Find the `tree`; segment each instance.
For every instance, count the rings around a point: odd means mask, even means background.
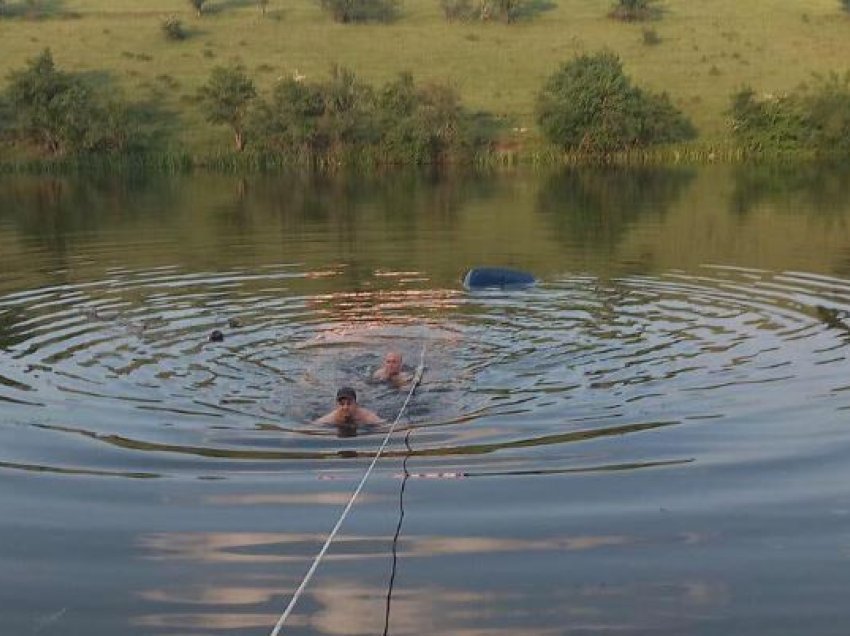
[[[440,84],[429,84],[417,88],[411,74],[403,73],[395,80],[387,83],[378,93],[377,108],[379,128],[381,132],[380,147],[382,158],[390,163],[423,164],[441,163],[461,157],[471,143],[470,119],[463,109],[458,94],[451,86]]]
[[[239,66],[232,67],[217,67],[213,69],[207,83],[199,89],[199,97],[208,122],[215,124],[225,124],[230,126],[234,133],[236,150],[240,152],[245,148],[245,134],[248,111],[251,101],[258,95],[253,81],[247,76],[243,67]]]
[[[321,88],[310,83],[304,83],[291,77],[283,80],[274,87],[269,101],[261,101],[254,113],[252,130],[268,149],[304,156],[313,155],[325,147],[326,140],[320,129],[320,123],[325,111],[324,99]]]
[[[811,142],[818,152],[838,154],[846,157],[850,152],[850,70],[842,75],[833,72],[825,76],[816,75],[811,86],[802,89],[801,101],[812,127]]]
[[[732,133],[741,146],[750,151],[777,154],[802,152],[845,157],[850,153],[850,72],[843,75],[832,73],[825,76],[815,75],[810,82],[789,93],[757,95],[753,89],[747,86],[733,94],[729,111]]]
[[[475,139],[471,117],[464,110],[455,89],[441,84],[416,85],[411,74],[405,73],[376,90],[344,68],[334,67],[329,81],[310,83],[291,78],[284,79],[275,86],[270,100],[261,100],[254,112],[254,130],[265,149],[292,159],[340,163],[350,160],[369,160],[385,164],[431,164],[467,158]]]
[[[744,148],[750,151],[761,152],[784,153],[798,151],[806,145],[809,129],[809,122],[797,96],[792,94],[767,95],[760,98],[751,87],[746,86],[732,95],[730,111],[730,124],[734,138]]]
[[[69,75],[57,70],[49,47],[37,57],[29,60],[27,68],[9,73],[8,99],[17,116],[17,128],[24,137],[42,146],[51,154],[58,154],[62,148],[66,114],[62,106],[68,105],[67,92],[76,90],[76,98],[81,99],[82,91]]]
[[[255,112],[253,129],[269,150],[281,151],[291,157],[339,160],[351,150],[367,148],[377,140],[378,133],[374,115],[374,92],[371,87],[362,82],[349,70],[334,66],[329,81],[318,83],[300,81],[294,77],[286,78],[276,85],[268,102],[262,100]]]
[[[336,150],[352,144],[373,141],[375,134],[372,116],[374,97],[372,88],[358,79],[353,71],[334,65],[331,70],[331,78],[323,87],[325,110],[324,128],[332,145]]]
[[[633,86],[623,71],[619,58],[613,53],[604,52],[593,55],[584,55],[564,64],[548,78],[537,99],[537,120],[547,138],[554,143],[568,150],[589,154],[601,154],[692,138],[697,133],[692,125],[673,105],[666,94],[654,95]]]
[[[107,102],[99,98],[92,89],[79,78],[56,68],[50,49],[46,49],[37,57],[29,60],[27,67],[10,73],[6,97],[15,114],[14,131],[25,140],[35,143],[52,155],[75,153],[127,150],[132,138],[129,111],[125,105],[117,101]]]

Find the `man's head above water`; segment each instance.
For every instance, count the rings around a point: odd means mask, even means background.
[[[357,396],[355,390],[347,385],[337,390],[336,399],[337,406],[335,410],[338,416],[337,421],[341,423],[354,423],[356,412],[357,414]]]
[[[316,424],[332,424],[338,426],[347,426],[365,424],[382,424],[384,420],[374,413],[358,404],[356,391],[351,386],[342,386],[336,393],[336,406],[331,412],[315,421]]]
[[[347,400],[353,403],[356,403],[357,399],[356,391],[351,387],[347,386],[343,386],[337,391],[336,398],[337,403],[340,403],[342,401]]]
[[[373,380],[384,382],[389,382],[397,386],[400,386],[409,382],[411,378],[409,374],[403,372],[403,361],[402,354],[397,351],[389,351],[385,356],[382,365],[373,374]]]
[[[387,375],[391,377],[399,374],[402,369],[402,357],[401,353],[394,351],[390,351],[385,355],[383,366]]]

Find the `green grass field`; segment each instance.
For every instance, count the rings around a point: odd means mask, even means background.
[[[197,17],[187,0],[41,0],[47,14],[36,20],[21,14],[24,0],[7,0],[6,11],[19,14],[0,18],[0,75],[4,84],[8,72],[49,46],[59,68],[111,79],[130,100],[148,100],[158,105],[173,137],[172,150],[186,149],[198,155],[230,149],[230,132],[205,124],[191,98],[215,65],[241,62],[263,92],[282,76],[298,73],[312,80],[325,77],[334,62],[352,69],[367,82],[380,83],[407,69],[419,81],[438,80],[455,85],[467,107],[506,118],[510,128],[527,128],[530,140],[536,136],[533,114],[535,96],[548,73],[576,55],[610,48],[622,58],[626,72],[639,86],[668,93],[699,128],[701,146],[722,145],[727,134],[725,113],[732,92],[747,83],[760,92],[775,93],[795,88],[814,72],[845,71],[850,65],[850,15],[842,10],[840,0],[660,0],[661,19],[643,23],[619,23],[606,17],[614,0],[556,0],[520,22],[509,25],[493,22],[447,23],[436,0],[404,0],[399,19],[391,24],[335,24],[314,0],[270,0],[265,17],[253,0],[212,0],[205,15]],[[168,15],[176,15],[191,34],[185,41],[166,41],[159,25]],[[645,45],[643,30],[652,28],[660,38],[659,44]]]

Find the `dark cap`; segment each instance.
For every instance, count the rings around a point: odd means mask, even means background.
[[[357,398],[355,390],[350,387],[346,386],[341,388],[337,391],[336,398],[337,401],[344,398],[348,398],[355,402],[356,402]]]

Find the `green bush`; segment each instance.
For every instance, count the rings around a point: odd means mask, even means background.
[[[377,101],[377,114],[381,135],[378,149],[382,161],[388,163],[423,164],[445,163],[465,159],[473,141],[471,137],[470,118],[462,107],[457,92],[448,85],[432,84],[417,88],[410,73],[403,73],[397,79],[386,84],[379,93]]]
[[[323,118],[325,111],[324,95],[320,86],[297,81],[293,78],[287,78],[277,84],[268,100],[261,100],[254,112],[251,128],[262,147],[269,152],[280,153],[293,157],[311,157],[324,152],[328,145],[328,140],[323,130]]]
[[[94,142],[87,150],[91,152],[115,154],[131,152],[141,150],[144,143],[142,133],[140,129],[138,107],[121,100],[112,100],[97,106],[94,120],[95,132],[88,137]]]
[[[850,0],[840,0],[840,3],[844,11],[850,13]]]
[[[95,94],[92,88],[77,77],[56,69],[50,49],[45,49],[39,56],[29,61],[26,68],[11,72],[5,98],[15,113],[11,128],[17,137],[42,149],[52,156],[73,154],[107,152],[122,152],[130,149],[138,134],[133,125],[130,106],[116,100],[108,101]]]
[[[807,125],[798,101],[794,96],[786,94],[780,95],[767,95],[759,98],[751,87],[744,87],[733,95],[730,110],[730,124],[733,135],[738,143],[747,150],[758,152],[786,152],[799,150],[807,145],[806,136]]]
[[[694,137],[696,132],[693,126],[672,104],[666,94],[655,95],[634,87],[624,73],[619,58],[612,53],[605,52],[592,55],[584,55],[562,65],[546,82],[537,99],[537,120],[546,137],[553,143],[569,151],[594,155],[645,147],[655,144],[686,140]]]
[[[850,154],[850,71],[841,76],[834,73],[824,77],[816,76],[813,86],[803,90],[802,103],[812,127],[811,142],[815,150],[821,153],[846,155]]]
[[[375,21],[380,22],[390,22],[398,16],[398,0],[319,0],[320,6],[331,15],[336,22],[346,23]]]
[[[278,83],[268,101],[261,101],[257,109],[252,127],[265,149],[297,157],[338,160],[353,149],[369,145],[374,141],[376,133],[374,119],[372,115],[374,99],[372,89],[359,81],[351,71],[335,67],[328,83],[309,83],[290,78]]]
[[[354,145],[371,143],[375,138],[374,119],[372,115],[374,104],[374,93],[372,88],[359,80],[352,71],[335,65],[332,69],[330,80],[322,85],[325,112],[324,129],[330,143],[335,151],[341,150]]]
[[[465,159],[475,141],[471,129],[472,119],[463,110],[457,93],[449,87],[441,85],[416,86],[410,74],[404,74],[376,90],[358,80],[351,71],[335,68],[328,82],[310,83],[287,79],[277,84],[268,100],[262,100],[255,111],[253,129],[264,150],[300,160],[343,162],[351,158],[367,160],[382,164],[430,164]]]
[[[729,114],[733,136],[742,147],[750,151],[769,153],[812,153],[824,155],[850,155],[850,72],[842,76],[832,74],[825,77],[815,76],[811,85],[803,86],[788,94],[756,96],[752,88],[745,87],[733,95]]]

